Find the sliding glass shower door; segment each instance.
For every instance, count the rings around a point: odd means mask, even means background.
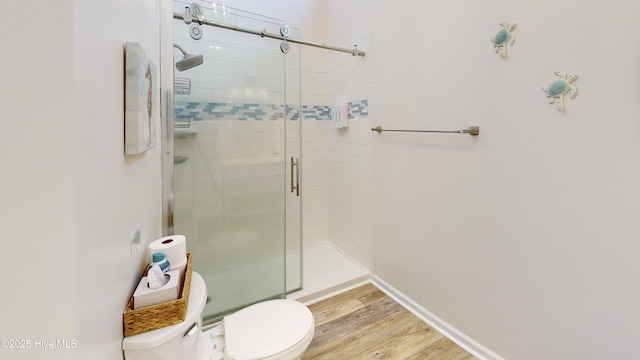
[[[188,249],[193,259],[193,269],[202,275],[207,285],[209,300],[205,308],[205,322],[213,322],[228,313],[253,303],[267,299],[284,297],[287,292],[301,287],[301,215],[299,190],[300,142],[300,48],[287,43],[287,55],[282,51],[280,41],[220,28],[173,19],[174,61],[179,65],[174,67],[173,212],[173,233],[186,235]],[[221,23],[279,33],[284,22],[212,4],[201,8],[204,18]],[[190,4],[175,1],[174,12],[183,13]]]

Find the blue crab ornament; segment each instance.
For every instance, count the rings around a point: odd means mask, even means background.
[[[578,79],[578,75],[569,75],[565,72],[558,71],[553,73],[561,79],[555,81],[548,85],[542,88],[547,95],[550,104],[557,102],[558,111],[564,111],[565,105],[564,97],[568,92],[573,100],[578,94],[578,89],[573,83]]]
[[[500,25],[503,29],[502,29],[492,38],[490,40],[494,45],[496,53],[500,52],[500,54],[503,59],[507,57],[507,44],[512,47],[516,40],[515,36],[511,33],[516,29],[516,23],[501,22]]]

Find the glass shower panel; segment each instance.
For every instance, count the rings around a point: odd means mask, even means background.
[[[299,103],[289,106],[286,80],[288,59],[280,50],[280,41],[201,24],[202,39],[195,41],[188,33],[196,25],[174,20],[174,43],[190,54],[204,56],[203,64],[181,72],[174,69],[174,195],[173,199],[174,233],[186,235],[188,250],[193,256],[193,268],[205,278],[209,299],[204,311],[205,322],[213,322],[228,313],[256,302],[272,298],[281,298],[289,288],[285,272],[292,268],[286,260],[289,248],[295,250],[286,237],[296,237],[299,258],[300,232],[288,231],[300,218],[299,197],[289,191],[290,156],[299,157],[299,130],[299,121],[290,119],[291,114],[299,112]],[[205,19],[250,29],[263,29],[276,34],[284,22],[213,4],[208,7],[201,5]],[[189,4],[175,1],[174,12],[182,13]],[[181,61],[183,54],[179,49],[174,49],[174,61]]]

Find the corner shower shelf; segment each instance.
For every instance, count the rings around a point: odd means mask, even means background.
[[[188,121],[179,121],[179,120],[174,122],[174,132],[176,136],[187,135],[196,135],[198,131],[198,128],[196,122],[191,119],[186,120]]]
[[[191,80],[187,78],[174,77],[174,94],[179,95],[190,95],[191,93]]]

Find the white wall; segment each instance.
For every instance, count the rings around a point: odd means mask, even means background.
[[[141,267],[147,260],[146,245],[161,236],[160,145],[143,154],[125,157],[122,150],[123,132],[123,46],[126,41],[139,42],[149,58],[159,67],[159,2],[117,0],[99,3],[78,1],[74,3],[74,70],[75,184],[75,309],[78,343],[77,358],[112,359],[121,357],[122,323],[122,312],[138,280]],[[141,230],[142,247],[138,252],[131,254],[130,236],[139,225]]]
[[[372,112],[379,125],[389,128],[460,129],[479,124],[480,136],[384,133],[373,140],[375,200],[374,224],[375,274],[448,323],[506,359],[634,359],[640,356],[635,337],[640,333],[637,278],[640,248],[637,237],[640,136],[638,99],[640,95],[640,48],[635,41],[640,31],[636,17],[640,4],[631,1],[607,2],[556,1],[514,2],[493,0],[482,2],[460,0],[398,3],[375,1],[371,55],[374,59]],[[555,70],[577,73],[578,98],[568,101],[564,114],[548,103],[541,87],[553,81]],[[517,41],[505,62],[495,53],[489,39],[497,32],[501,21],[518,22]],[[362,1],[339,2],[346,7],[361,9]],[[365,28],[370,22],[361,18],[360,25]]]
[[[72,359],[72,352],[65,349],[36,349],[35,340],[70,340],[76,337],[78,329],[74,320],[74,225],[73,221],[74,163],[73,87],[70,82],[73,75],[73,1],[42,3],[26,20],[20,16],[7,18],[0,23],[5,50],[0,62],[4,87],[3,95],[0,101],[0,118],[3,124],[0,162],[3,168],[2,185],[2,204],[0,208],[0,233],[2,237],[2,266],[4,273],[0,280],[2,299],[0,310],[0,339],[26,340],[16,345],[31,346],[27,349],[6,349],[4,341],[0,350],[0,358],[13,359],[31,359],[35,358]],[[15,29],[22,29],[18,35]]]
[[[139,41],[152,61],[159,65],[157,2],[112,0],[104,2],[67,1],[38,4],[26,19],[18,16],[3,21],[1,30],[11,52],[2,60],[4,80],[11,93],[5,94],[0,111],[6,125],[3,138],[2,162],[10,176],[3,177],[2,235],[5,239],[5,267],[8,272],[1,282],[4,296],[1,313],[0,338],[31,340],[31,349],[12,350],[0,349],[0,357],[15,359],[117,359],[122,357],[122,312],[138,279],[144,251],[130,255],[129,237],[138,224],[142,231],[142,247],[160,235],[160,209],[159,152],[158,147],[142,155],[127,157],[123,156],[124,41]],[[54,348],[36,348],[36,341],[54,341]],[[70,348],[58,347],[57,340],[66,340]]]

